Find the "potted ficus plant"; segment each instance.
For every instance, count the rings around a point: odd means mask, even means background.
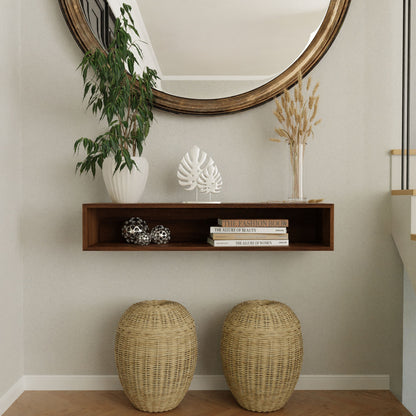
[[[131,15],[131,6],[125,4],[120,8],[121,16],[115,22],[114,35],[107,51],[98,49],[86,52],[79,66],[82,73],[84,88],[84,99],[88,98],[87,108],[91,108],[93,113],[108,123],[108,130],[93,140],[83,137],[75,141],[74,151],[78,152],[81,147],[87,152],[85,159],[77,163],[76,168],[81,174],[91,172],[94,178],[98,167],[102,169],[104,181],[108,192],[113,202],[134,203],[139,201],[146,185],[148,170],[148,162],[142,155],[144,141],[148,135],[153,117],[153,88],[158,78],[156,70],[146,67],[141,74],[137,72],[140,68],[139,61],[143,59],[142,51],[139,45],[134,41],[130,32],[139,37]]]

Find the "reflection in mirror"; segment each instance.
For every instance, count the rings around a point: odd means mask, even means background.
[[[103,48],[108,48],[113,32],[114,34],[115,17],[111,7],[109,5],[106,0],[80,0],[80,4],[92,32]]]
[[[191,98],[220,98],[243,93],[265,84],[287,69],[299,56],[314,37],[328,10],[329,0],[257,0],[255,4],[250,0],[129,0],[136,26],[143,41],[141,45],[145,58],[144,64],[156,69],[161,79],[158,89],[173,95]],[[117,17],[123,0],[108,0],[112,11]]]

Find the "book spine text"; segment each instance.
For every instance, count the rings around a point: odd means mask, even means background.
[[[211,245],[215,247],[232,247],[251,246],[255,247],[278,246],[289,246],[289,240],[215,240],[208,238],[207,242]]]
[[[287,232],[287,227],[224,227],[210,226],[210,233],[233,233],[238,234],[243,233],[266,234],[283,234]]]
[[[217,223],[223,227],[288,227],[288,219],[219,219]]]

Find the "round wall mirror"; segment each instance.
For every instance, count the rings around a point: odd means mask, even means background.
[[[144,54],[144,64],[157,70],[161,80],[154,91],[156,107],[172,112],[203,115],[232,113],[253,107],[270,100],[295,83],[299,70],[305,76],[319,61],[328,49],[338,32],[351,0],[259,0],[254,4],[247,0],[143,0],[59,0],[66,21],[76,41],[83,51],[100,47],[105,49],[115,20],[124,1],[132,5],[132,15],[142,41],[140,45]]]

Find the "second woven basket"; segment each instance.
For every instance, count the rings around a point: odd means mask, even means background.
[[[136,303],[126,310],[120,320],[116,335],[115,350],[115,356],[120,380],[126,395],[132,404],[139,410],[150,412],[159,412],[171,410],[179,405],[189,388],[195,369],[197,357],[197,340],[194,320],[185,307],[176,302],[163,300],[159,301],[155,300]]]
[[[300,323],[293,311],[286,305],[280,302],[264,300],[242,302],[235,306],[228,315],[224,323],[221,344],[221,352],[224,374],[233,396],[242,407],[251,411],[266,412],[278,410],[284,406],[293,392],[300,374],[303,355],[303,344]]]

